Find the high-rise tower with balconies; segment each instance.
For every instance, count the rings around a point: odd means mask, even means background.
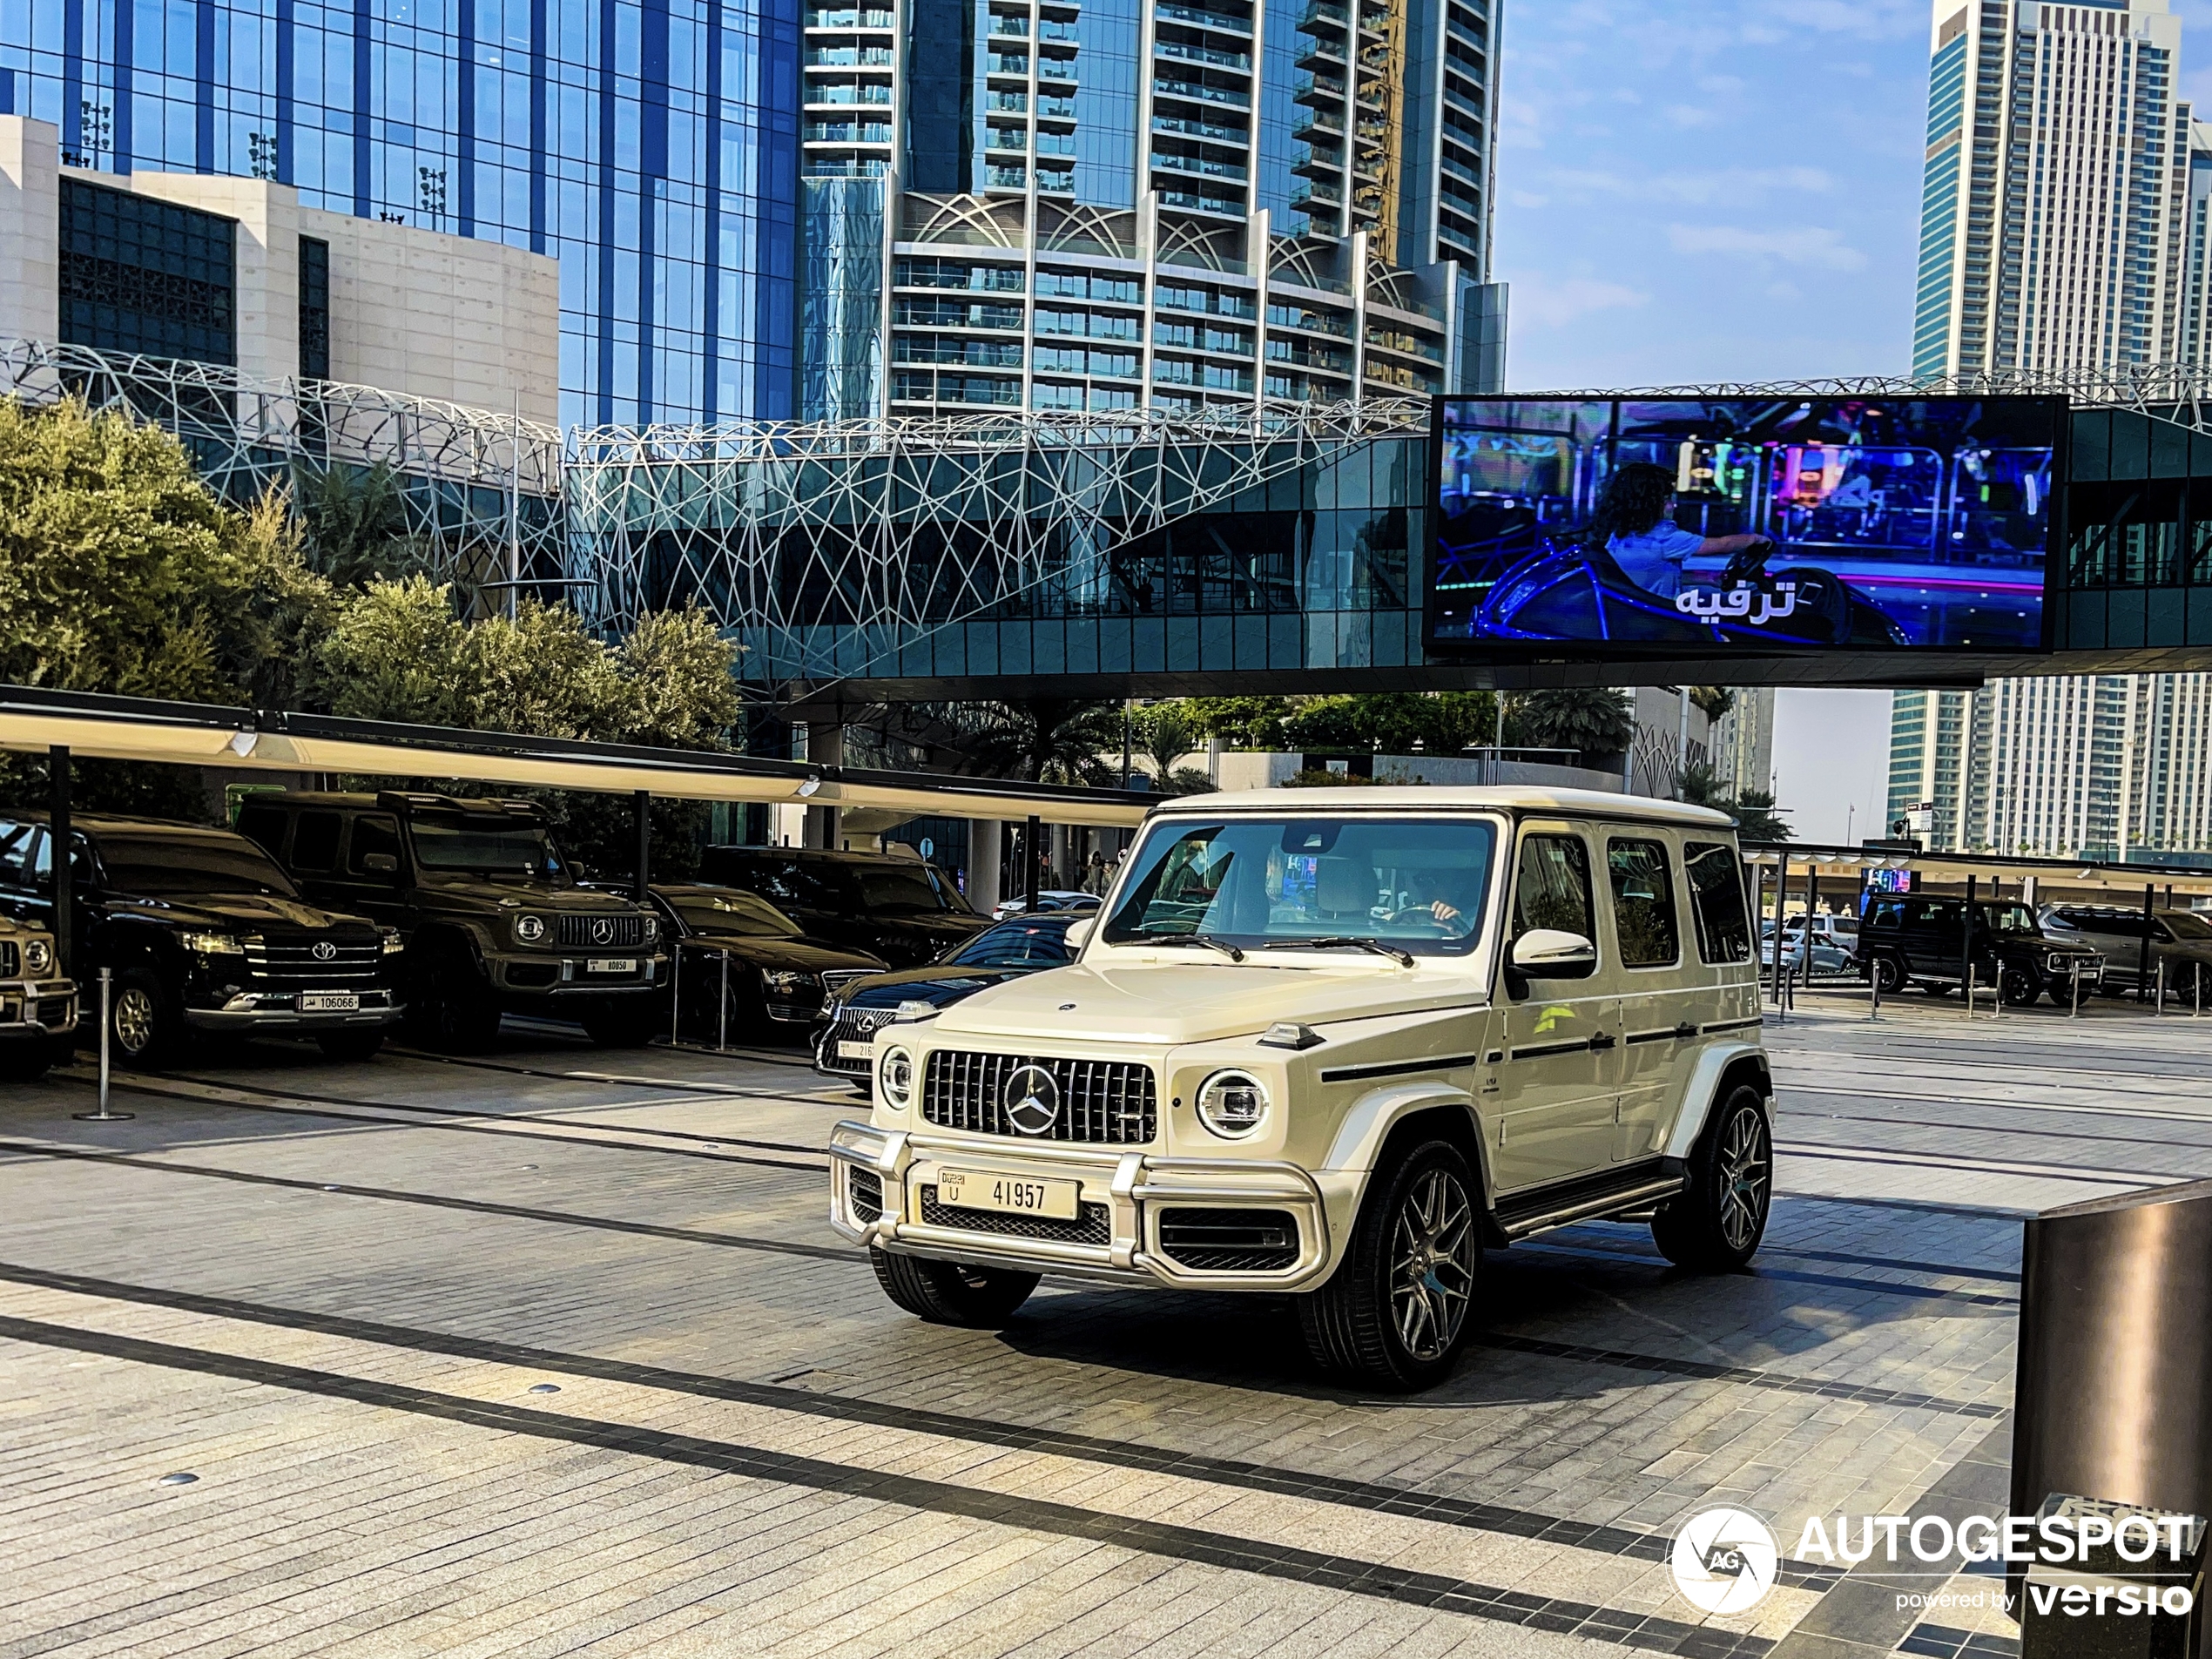
[[[1332,401],[1372,394],[1493,390],[1502,379],[1504,292],[1487,282],[1500,0],[904,0],[806,12],[800,207],[800,410],[813,419],[998,408],[1209,408],[1276,396]]]

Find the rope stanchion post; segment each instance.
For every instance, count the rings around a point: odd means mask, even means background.
[[[671,1045],[680,1044],[681,996],[680,992],[681,968],[684,948],[682,940],[677,939],[671,954],[671,1014],[670,1040]]]
[[[78,1121],[102,1122],[122,1121],[135,1117],[133,1113],[110,1110],[112,969],[105,966],[99,969],[100,995],[100,1022],[98,1069],[98,1111],[71,1114]]]
[[[719,991],[718,1004],[718,1053],[725,1053],[728,1048],[727,1036],[729,951],[725,948],[720,950]]]

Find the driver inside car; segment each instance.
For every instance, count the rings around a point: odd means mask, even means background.
[[[1629,462],[1621,467],[1605,482],[1587,539],[1608,552],[1624,576],[1639,588],[1657,597],[1671,601],[1681,590],[1684,561],[1694,556],[1730,556],[1772,547],[1770,537],[1748,533],[1706,537],[1680,528],[1672,520],[1676,492],[1673,473],[1650,462]]]
[[[1411,873],[1406,885],[1409,903],[1392,912],[1388,919],[1393,924],[1428,921],[1445,937],[1465,937],[1475,925],[1476,915],[1469,913],[1474,900],[1460,890],[1455,879],[1464,873],[1450,870],[1422,869]]]

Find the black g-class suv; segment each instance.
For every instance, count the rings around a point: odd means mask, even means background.
[[[192,1033],[309,1035],[334,1059],[365,1059],[380,1047],[387,1027],[401,1016],[395,972],[402,941],[394,928],[311,904],[258,846],[234,833],[174,822],[99,815],[74,815],[74,968],[89,981],[103,966],[112,970],[109,1022],[114,1051],[128,1061],[157,1064],[177,1055]],[[0,843],[20,842],[24,857],[0,863],[0,904],[49,934],[54,920],[53,840],[43,813],[0,814]]]
[[[918,859],[891,854],[767,846],[715,846],[703,850],[699,880],[756,893],[797,922],[810,937],[873,954],[897,969],[921,966],[992,925],[974,910],[948,873]]]
[[[2018,901],[1967,901],[1962,898],[1914,894],[1874,897],[1868,905],[1858,930],[1860,976],[1874,980],[1885,995],[1910,981],[1932,995],[1941,995],[1965,982],[1970,968],[1977,986],[1994,985],[2001,1001],[2024,1007],[2046,992],[2058,1004],[2069,1002],[2077,975],[2085,991],[2096,988],[2105,961],[2095,950],[2045,934],[2033,909]]]
[[[413,1023],[427,1042],[461,1052],[491,1046],[503,1011],[579,1021],[595,1041],[608,1046],[641,1045],[658,1029],[667,969],[658,920],[651,911],[614,894],[582,888],[536,802],[395,791],[374,795],[286,791],[251,796],[239,812],[239,829],[273,855],[314,900],[356,910],[395,930],[408,941],[408,995]]]

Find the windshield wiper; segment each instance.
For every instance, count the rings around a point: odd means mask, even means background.
[[[1233,944],[1208,934],[1195,932],[1191,934],[1155,936],[1151,943],[1177,945],[1195,943],[1226,954],[1234,962],[1242,963],[1245,959],[1245,953]]]
[[[1336,948],[1359,948],[1388,957],[1408,968],[1415,967],[1415,958],[1408,952],[1369,936],[1324,936],[1285,942],[1301,948],[1321,949]]]

